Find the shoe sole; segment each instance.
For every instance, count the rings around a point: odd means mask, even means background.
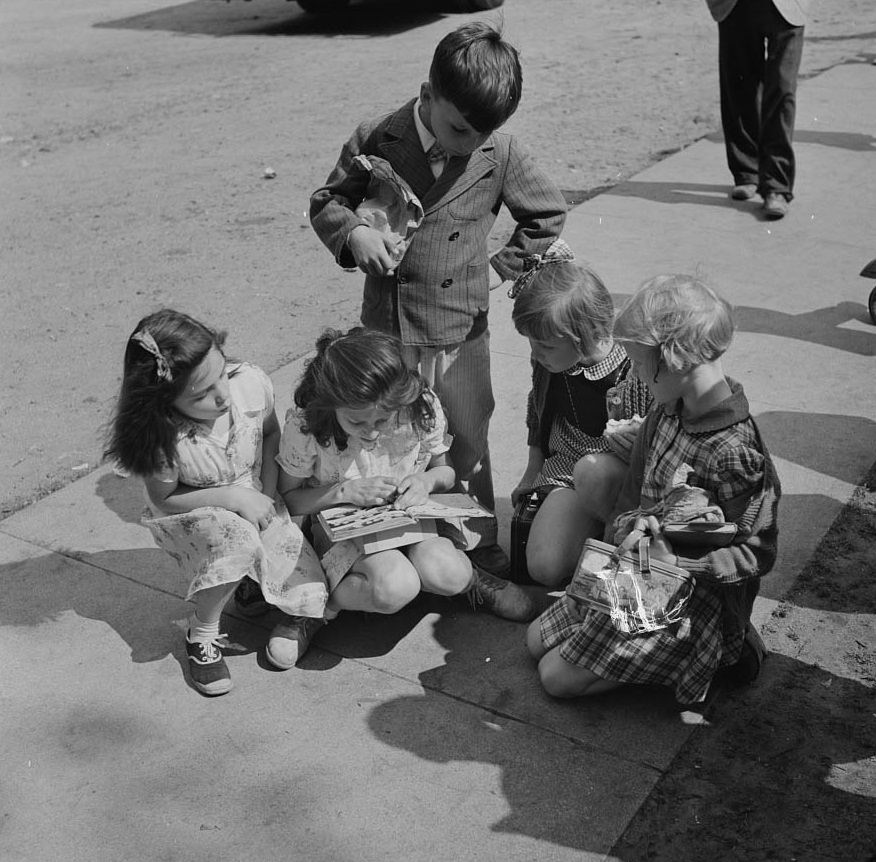
[[[219,696],[228,693],[233,687],[231,679],[218,680],[211,683],[203,684],[192,679],[191,681],[194,688],[202,694],[210,697]]]

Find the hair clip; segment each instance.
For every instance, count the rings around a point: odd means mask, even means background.
[[[166,358],[162,353],[151,333],[146,329],[136,332],[131,336],[131,340],[135,341],[147,352],[155,358],[156,364],[156,374],[158,378],[172,383],[173,376]]]
[[[534,254],[525,256],[523,260],[524,270],[513,282],[507,294],[509,298],[515,299],[522,290],[526,288],[536,274],[547,265],[567,261],[572,261],[576,258],[570,247],[564,240],[556,238],[543,255]]]

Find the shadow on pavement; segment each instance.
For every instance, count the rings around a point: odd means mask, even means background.
[[[96,23],[95,28],[126,29],[150,31],[156,30],[221,37],[232,36],[323,36],[329,38],[340,36],[388,36],[426,25],[443,17],[438,3],[414,2],[407,0],[370,0],[351,4],[348,8],[323,15],[312,15],[304,12],[297,4],[288,0],[255,0],[249,3],[242,0],[195,0],[191,2],[121,19]]]
[[[872,859],[876,806],[872,782],[872,757],[876,742],[876,730],[871,715],[875,705],[871,687],[783,655],[770,655],[759,680],[750,688],[720,696],[709,714],[709,724],[698,728],[612,850],[612,857],[626,862],[655,859],[680,860],[733,859],[862,860]],[[780,716],[793,716],[793,721],[782,721]]]

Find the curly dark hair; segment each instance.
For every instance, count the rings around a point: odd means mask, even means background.
[[[335,417],[337,408],[360,409],[375,406],[387,411],[404,411],[404,417],[423,432],[435,427],[435,414],[425,381],[417,371],[408,367],[404,361],[401,341],[390,335],[356,326],[346,333],[332,329],[326,329],[316,342],[316,355],[308,361],[301,379],[294,393],[294,403],[303,413],[302,433],[312,435],[323,448],[333,441],[340,451],[347,447],[348,438]]]
[[[198,367],[213,348],[222,352],[226,333],[216,331],[181,312],[166,308],[141,318],[128,340],[125,351],[122,382],[104,454],[135,475],[146,476],[153,474],[166,464],[175,465],[177,455],[178,415],[173,404],[186,385],[191,372]],[[144,333],[151,335],[161,355],[160,360],[135,338]]]

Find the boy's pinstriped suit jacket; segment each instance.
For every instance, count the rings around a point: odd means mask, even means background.
[[[522,272],[524,255],[544,253],[563,228],[567,208],[560,190],[509,135],[496,132],[467,158],[451,158],[440,177],[434,180],[413,120],[414,100],[386,117],[361,124],[343,149],[339,160],[325,184],[311,196],[310,217],[315,231],[342,267],[356,267],[346,241],[352,229],[363,222],[353,212],[366,195],[368,174],[351,169],[352,159],[361,153],[386,159],[420,199],[425,215],[393,277],[366,276],[361,320],[363,325],[396,334],[408,345],[446,346],[475,337],[487,328],[489,284],[488,236],[503,203],[517,223],[509,242],[492,259],[494,268],[506,280]]]

